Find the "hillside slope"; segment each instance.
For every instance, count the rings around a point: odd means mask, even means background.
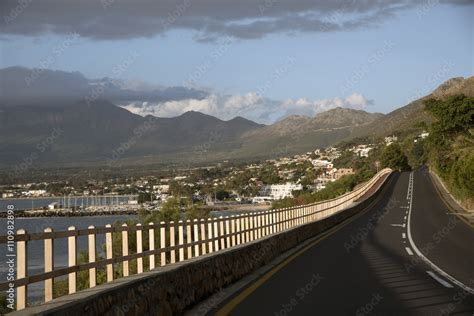
[[[374,121],[383,117],[385,115],[378,113],[369,113],[361,110],[357,110],[338,107],[318,114],[314,118],[303,116],[290,116],[274,124],[248,132],[243,135],[243,144],[236,156],[267,157],[280,156],[286,154],[298,153],[333,144],[351,135],[354,129],[367,125]]]
[[[458,94],[463,94],[467,96],[474,96],[474,76],[465,79],[461,77],[453,78],[448,80],[442,84],[431,93],[423,98],[414,101],[406,105],[391,112],[367,125],[362,128],[356,128],[350,138],[367,136],[376,137],[381,137],[389,135],[393,133],[402,133],[406,134],[423,129],[418,125],[423,122],[428,124],[433,122],[433,117],[425,111],[423,101],[432,98],[444,99],[450,96]]]

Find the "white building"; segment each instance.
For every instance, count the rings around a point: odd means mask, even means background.
[[[315,159],[311,161],[314,167],[317,168],[324,168],[331,169],[333,168],[333,164],[330,161],[321,159]]]
[[[275,200],[282,199],[288,197],[293,197],[292,192],[292,191],[297,190],[302,190],[303,188],[301,184],[287,183],[285,184],[278,184],[266,185],[262,188],[261,193],[262,196],[268,196]]]
[[[425,131],[423,131],[419,136],[423,139],[427,138],[429,135],[429,133]]]
[[[48,209],[51,210],[53,210],[61,208],[61,205],[57,202],[52,202],[54,203],[50,203],[48,206]]]
[[[46,194],[47,191],[45,190],[29,190],[25,192],[24,191],[25,195],[30,196],[34,196],[36,197],[41,196],[45,194]]]
[[[429,133],[425,131],[424,131],[414,139],[414,143],[415,143],[420,139],[424,139],[428,137],[429,135]]]
[[[369,147],[368,148],[364,148],[359,150],[358,155],[361,157],[367,157],[369,156],[369,152],[374,148]]]
[[[153,185],[153,190],[159,193],[168,193],[169,191],[169,187],[171,186],[167,185]]]
[[[397,142],[398,138],[398,137],[394,135],[392,136],[385,137],[385,143],[387,146],[395,142]]]

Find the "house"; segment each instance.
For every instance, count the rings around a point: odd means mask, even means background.
[[[385,137],[385,143],[387,146],[395,142],[397,142],[398,138],[398,137],[394,135],[392,136]]]
[[[293,197],[292,192],[293,191],[298,190],[302,190],[303,188],[301,184],[297,184],[288,182],[289,183],[283,184],[279,184],[265,185],[260,192],[261,197],[262,196],[268,196],[275,200],[282,199],[288,197]]]
[[[352,168],[341,168],[339,169],[335,169],[335,171],[333,173],[333,179],[337,180],[341,178],[343,176],[353,174],[355,173]]]
[[[414,138],[414,143],[415,143],[420,139],[424,139],[428,137],[429,135],[429,133],[425,131],[423,131],[420,135],[416,136],[415,140]]]
[[[330,161],[322,159],[313,159],[311,162],[315,168],[329,168],[327,169],[333,168],[333,164]]]

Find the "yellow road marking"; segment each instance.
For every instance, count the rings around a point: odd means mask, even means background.
[[[359,218],[366,213],[367,213],[370,208],[381,200],[389,184],[393,181],[392,177],[387,184],[382,190],[377,198],[359,213],[338,224],[323,234],[325,236],[320,237],[289,257],[266,273],[256,281],[242,291],[219,310],[217,311],[215,315],[220,316],[228,315],[233,309],[277,272],[283,268],[296,258],[323,240],[332,235],[347,225]]]

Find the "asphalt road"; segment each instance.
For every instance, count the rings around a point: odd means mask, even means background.
[[[418,315],[474,315],[474,294],[469,293],[474,287],[474,230],[449,211],[438,195],[426,171],[421,169],[412,174],[408,172],[396,174],[376,201],[364,212],[352,218],[339,229],[321,240],[317,240],[306,250],[278,269],[267,272],[271,276],[265,281],[257,281],[257,288],[247,288],[219,306],[213,313],[236,315]]]

